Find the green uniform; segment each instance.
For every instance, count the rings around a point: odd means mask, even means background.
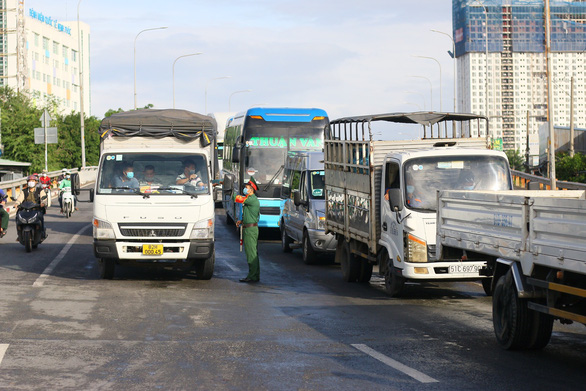
[[[254,193],[245,197],[241,196],[235,196],[234,198],[236,203],[242,203],[243,207],[242,226],[243,224],[243,242],[249,268],[248,278],[252,280],[258,281],[260,277],[260,266],[258,254],[258,242],[259,230],[257,225],[250,227],[245,226],[249,224],[258,224],[260,213],[260,204],[258,199]]]

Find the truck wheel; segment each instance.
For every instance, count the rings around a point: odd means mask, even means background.
[[[532,341],[531,324],[531,312],[528,308],[526,300],[519,298],[516,291],[514,280],[511,269],[506,274],[499,279],[495,287],[493,294],[493,325],[496,338],[500,345],[504,348],[508,350],[527,348]]]
[[[360,270],[360,263],[356,258],[350,251],[350,245],[345,240],[341,248],[340,260],[343,280],[347,282],[355,282],[359,278]]]
[[[283,221],[281,224],[281,244],[283,252],[287,253],[291,253],[292,252],[292,248],[290,246],[292,242],[292,239],[287,235],[284,223]]]
[[[405,279],[397,274],[392,260],[389,258],[388,254],[385,250],[380,260],[387,265],[385,273],[385,288],[388,295],[392,297],[398,297],[402,292],[404,287]]]
[[[211,257],[202,260],[198,260],[195,266],[195,270],[197,279],[202,280],[209,280],[212,278],[214,269],[215,261],[215,252]]]
[[[492,278],[485,278],[481,280],[482,286],[484,291],[487,296],[492,296]]]
[[[114,259],[108,258],[103,258],[98,261],[99,262],[99,266],[100,278],[102,279],[106,279],[110,280],[114,278],[115,263]]]
[[[314,264],[316,260],[316,255],[317,255],[315,251],[312,247],[307,231],[304,231],[302,243],[302,250],[303,262],[306,264],[311,265],[309,264]]]
[[[360,261],[360,271],[358,279],[358,282],[363,283],[367,283],[370,281],[372,274],[373,268],[373,264],[365,260]]]

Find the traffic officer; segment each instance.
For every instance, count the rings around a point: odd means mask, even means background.
[[[255,192],[259,190],[255,180],[252,176],[249,182],[245,184],[243,191],[244,196],[240,195],[235,195],[234,199],[236,203],[241,203],[243,208],[242,219],[236,222],[236,226],[239,227],[242,225],[243,230],[243,242],[249,268],[248,276],[239,280],[241,282],[251,283],[258,282],[260,278],[260,267],[258,253],[258,223],[260,215],[260,204]]]

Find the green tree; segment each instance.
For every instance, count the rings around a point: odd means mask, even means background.
[[[570,157],[568,153],[564,152],[556,154],[556,176],[558,180],[574,182],[586,183],[586,155],[579,153],[575,153],[574,157]]]
[[[524,159],[521,155],[519,150],[508,150],[504,152],[507,156],[511,169],[521,171],[523,171],[525,167],[524,164],[525,163]]]

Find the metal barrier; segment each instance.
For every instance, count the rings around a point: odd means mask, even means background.
[[[538,184],[538,190],[551,190],[550,182],[551,183],[550,179],[545,177],[533,175],[519,171],[511,170],[513,179],[513,184],[515,188],[523,189],[527,189],[527,184],[531,182]],[[557,186],[557,190],[586,190],[586,184],[573,182],[556,181]]]

